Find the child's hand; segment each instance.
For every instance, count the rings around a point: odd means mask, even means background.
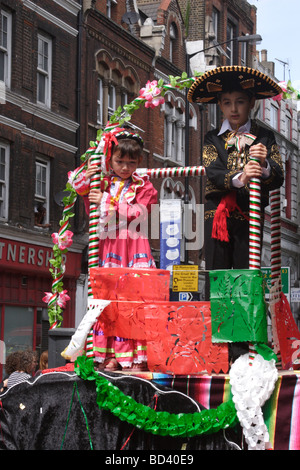
[[[255,178],[260,178],[262,175],[262,168],[259,162],[250,160],[245,166],[243,172],[240,176],[239,179],[244,185],[248,183],[250,179]]]
[[[99,167],[95,164],[91,164],[90,159],[88,162],[88,167],[86,171],[85,178],[87,180],[89,179],[95,174],[99,171]]]
[[[88,198],[90,203],[93,203],[97,205],[100,205],[103,194],[100,190],[96,189],[92,189],[89,193]]]
[[[249,152],[251,157],[255,158],[260,160],[260,163],[262,167],[266,167],[267,165],[266,159],[267,157],[267,148],[261,143],[260,143],[250,147],[250,151]]]

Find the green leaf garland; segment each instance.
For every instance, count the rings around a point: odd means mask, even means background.
[[[84,380],[95,381],[97,394],[97,404],[99,408],[110,411],[113,415],[126,422],[144,431],[155,435],[177,437],[193,437],[205,434],[212,434],[228,427],[233,427],[238,423],[238,419],[235,406],[232,400],[223,403],[215,409],[205,410],[194,413],[183,413],[175,414],[163,411],[156,411],[143,404],[138,403],[131,397],[126,395],[108,380],[95,371],[93,360],[83,356],[77,358],[74,369],[77,375]]]

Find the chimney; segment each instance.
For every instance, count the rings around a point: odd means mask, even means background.
[[[267,62],[267,50],[265,49],[264,48],[261,52],[261,62]]]
[[[261,63],[274,77],[275,70],[275,66],[274,62],[268,61],[267,56],[267,50],[265,49],[264,48],[261,52]]]

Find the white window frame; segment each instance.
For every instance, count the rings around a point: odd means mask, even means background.
[[[43,221],[44,225],[49,223],[49,212],[50,206],[49,202],[50,198],[50,162],[46,160],[41,158],[37,158],[35,162],[35,211],[40,203],[46,208],[46,213],[45,220]],[[37,184],[38,168],[45,170],[45,177],[43,181],[44,187],[45,190],[39,193],[37,190]]]
[[[0,179],[0,183],[2,190],[0,193],[0,220],[8,220],[8,213],[9,191],[9,174],[10,152],[10,146],[0,141],[0,146],[1,156],[4,151],[4,180]],[[2,165],[2,161],[0,159],[0,165]],[[1,178],[1,173],[0,176]]]
[[[97,123],[98,125],[102,125],[103,123],[103,82],[101,78],[98,78],[98,86],[97,105]]]
[[[220,12],[214,7],[213,6],[212,15],[212,25],[215,36],[215,38],[218,42],[219,21],[220,23]]]
[[[229,57],[229,63],[226,64],[228,65],[233,65],[234,59],[234,43],[232,39],[234,38],[234,25],[230,22],[228,22],[226,31],[228,44],[226,46],[226,52]]]
[[[170,34],[169,32],[170,42],[169,59],[172,63],[174,50],[175,42],[177,37],[176,36],[176,29],[174,24],[172,23],[171,22],[170,29]]]
[[[37,103],[51,109],[51,95],[52,73],[52,40],[47,36],[43,34],[39,33],[38,36],[38,52],[37,75]],[[40,90],[40,82],[41,78],[45,80],[45,90],[43,100],[39,100]],[[41,59],[46,58],[43,45],[47,44],[48,48],[47,61],[47,65],[45,68],[45,64],[41,63]]]
[[[112,6],[117,4],[117,0],[106,0],[106,4],[107,10],[106,9],[107,15],[108,16],[106,17],[111,18],[112,8]]]
[[[241,42],[241,66],[246,66],[247,64],[247,43],[245,42]]]
[[[11,71],[12,49],[12,15],[4,10],[0,10],[1,12],[0,36],[0,50],[4,57],[4,72],[3,77],[0,77],[0,81],[3,81],[9,89],[11,85]],[[4,17],[7,23],[6,36],[6,41],[4,41],[4,36],[3,27]]]
[[[128,104],[128,92],[126,91],[122,91],[121,94],[121,106],[122,108],[126,105]]]
[[[275,104],[271,103],[270,110],[270,123],[271,127],[277,131],[279,130],[279,110],[277,106]]]
[[[286,136],[289,141],[292,141],[292,117],[288,110],[287,113],[285,116],[285,122],[286,132]]]
[[[108,117],[109,119],[114,112],[115,112],[116,108],[116,88],[114,85],[110,84],[109,83],[108,90]]]
[[[210,105],[208,108],[208,109],[210,120],[211,129],[216,129],[217,127],[217,104],[210,104]]]
[[[165,121],[164,125],[165,145],[164,154],[165,152],[165,157],[179,164],[184,164],[185,154],[185,117],[184,113],[180,113],[178,109],[172,106],[169,102],[165,107]]]

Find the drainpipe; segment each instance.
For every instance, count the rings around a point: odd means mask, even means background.
[[[76,66],[77,70],[76,96],[76,121],[79,125],[76,131],[76,146],[77,150],[75,156],[75,169],[80,165],[80,155],[81,141],[80,137],[81,125],[81,79],[82,57],[82,40],[83,18],[83,0],[80,0],[80,10],[78,14],[77,25],[78,29],[77,52],[77,62]],[[79,228],[78,211],[78,206],[76,202],[75,207],[75,213],[74,220],[75,230],[77,233]]]

